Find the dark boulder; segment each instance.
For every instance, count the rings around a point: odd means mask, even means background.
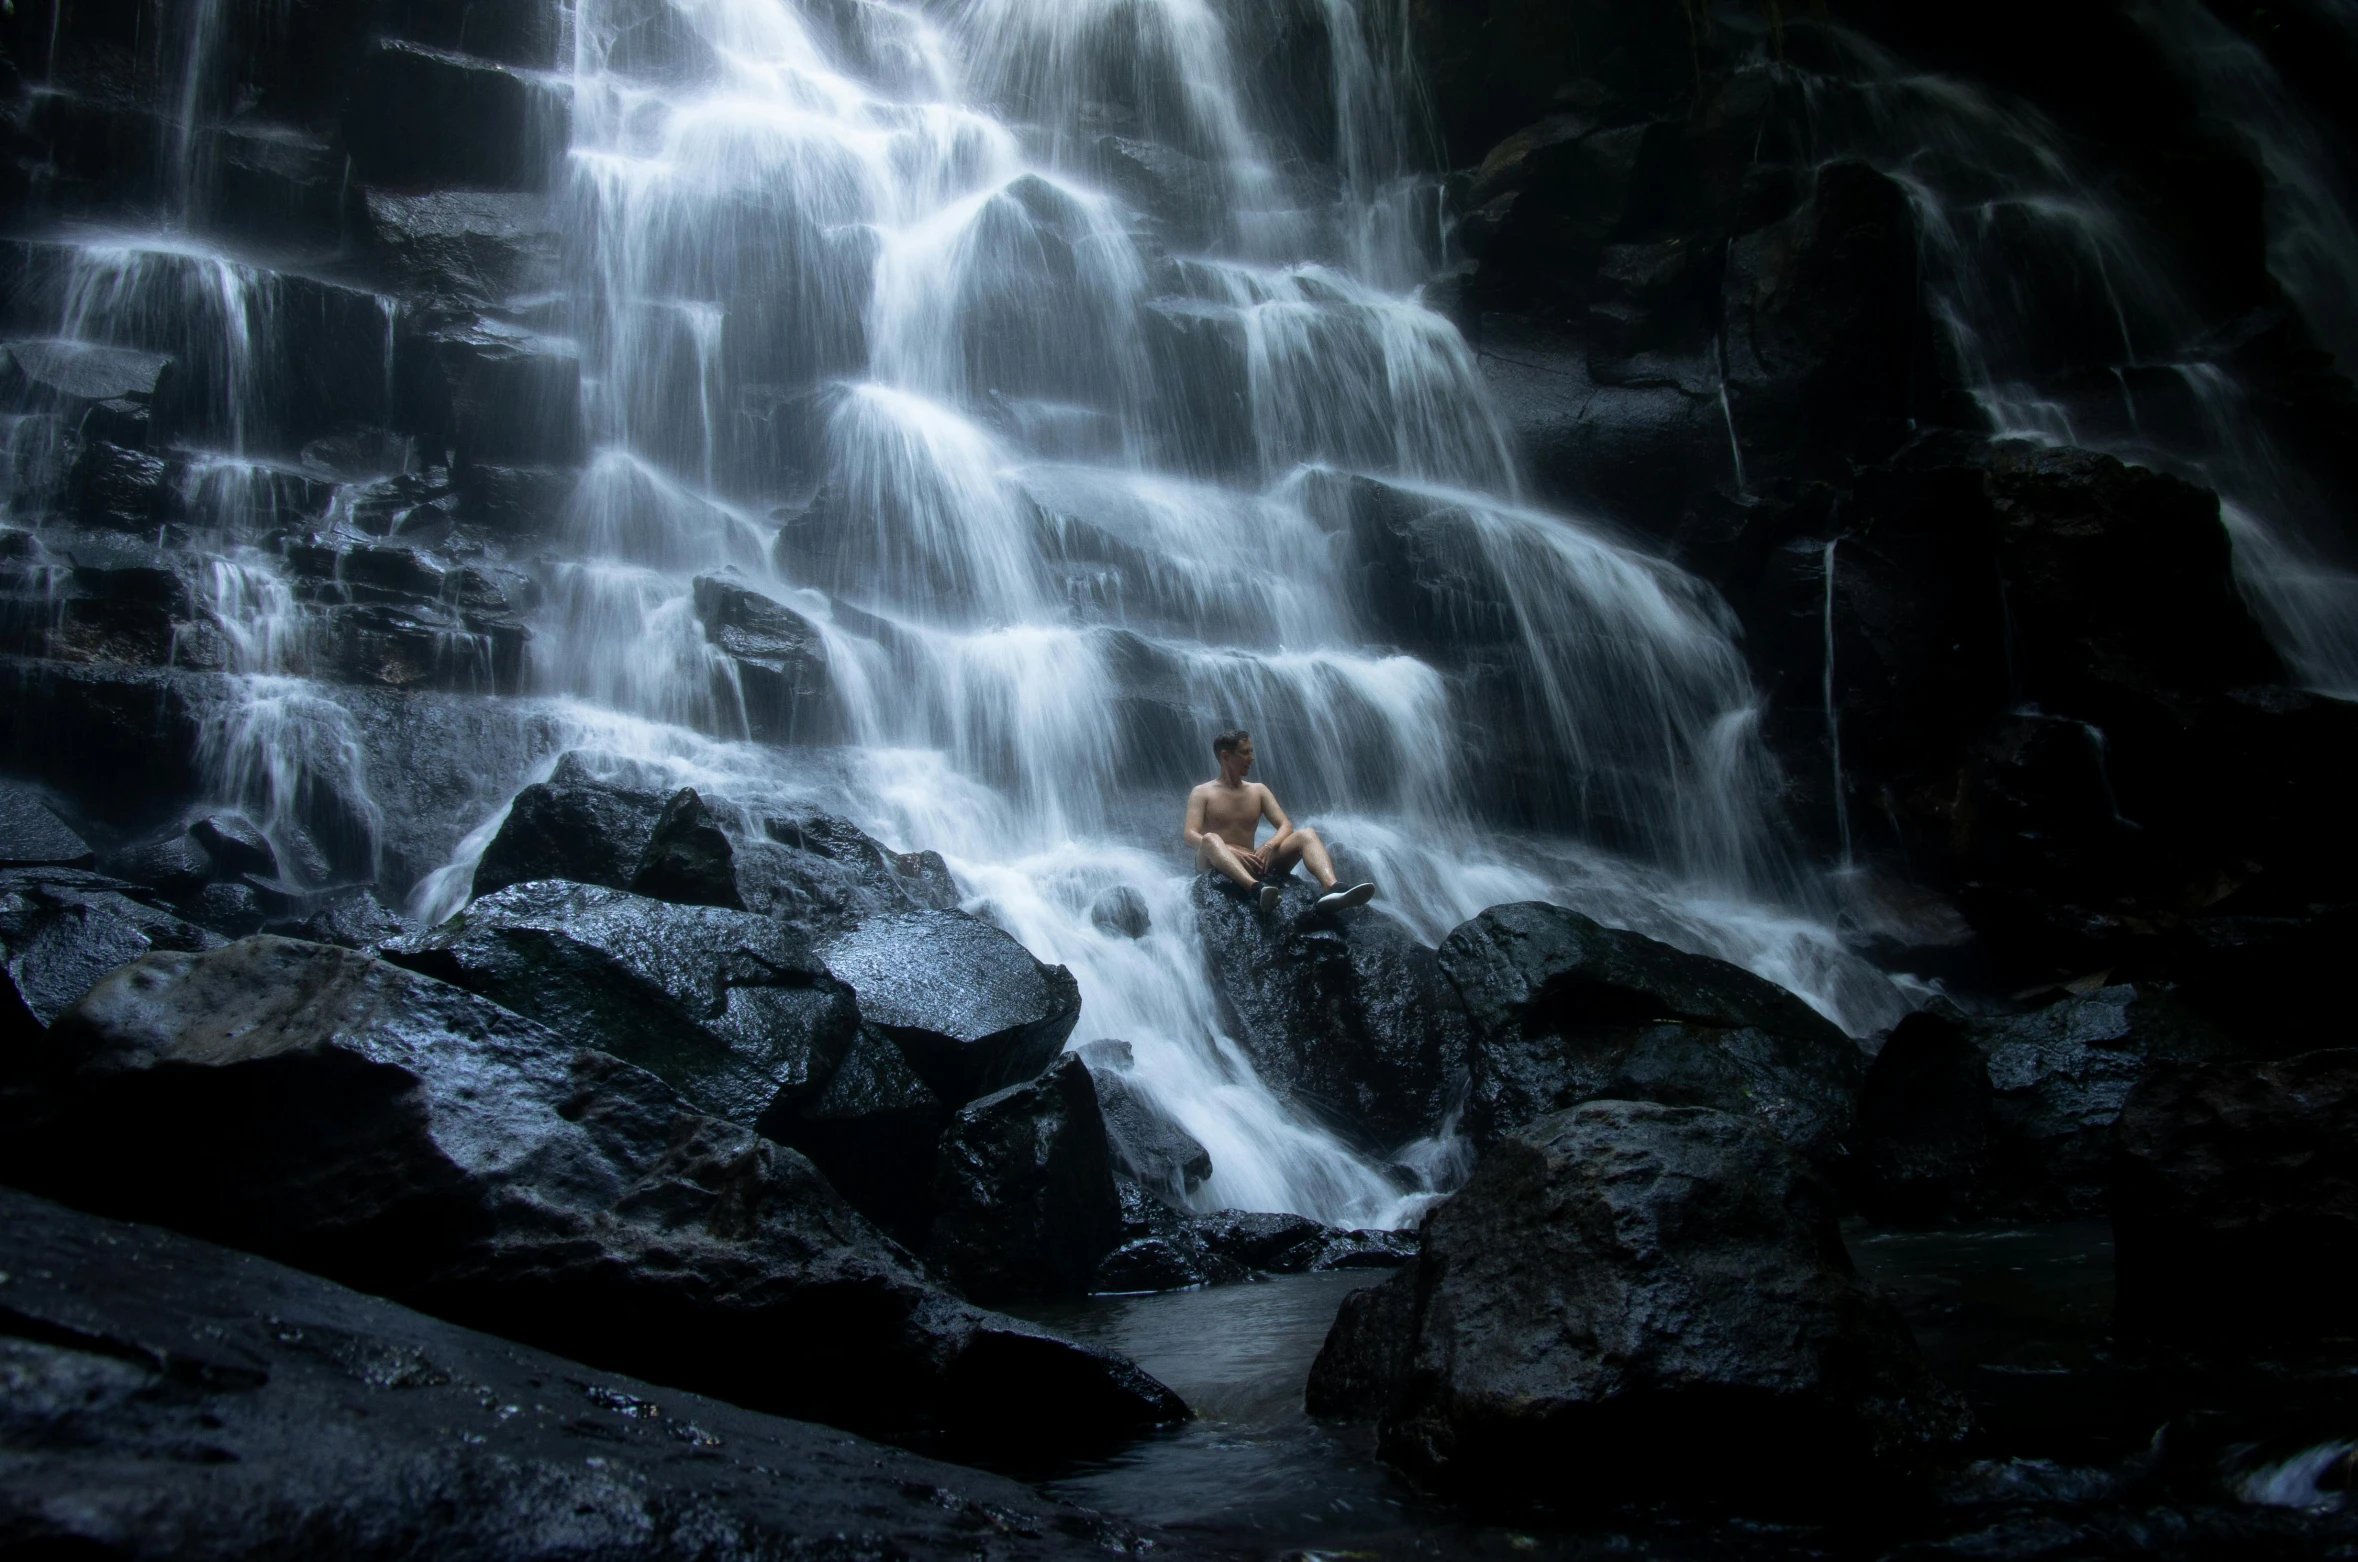
[[[42,1071],[54,1087],[0,1137],[0,1176],[100,1212],[146,1219],[245,1248],[599,1366],[901,1438],[985,1436],[1004,1453],[1116,1437],[1185,1413],[1174,1397],[1126,1362],[961,1304],[929,1287],[904,1253],[848,1208],[803,1157],[736,1125],[695,1112],[655,1076],[457,988],[358,952],[258,937],[201,955],[151,954],[102,982],[53,1032]]]
[[[889,1034],[863,1024],[823,1090],[765,1119],[761,1131],[809,1156],[855,1209],[911,1248],[921,1246],[935,1214],[934,1169],[936,1148],[954,1110],[918,1076]]]
[[[0,1010],[47,1028],[106,973],[156,949],[190,951],[212,947],[221,941],[203,929],[130,896],[134,885],[71,869],[25,869],[0,872],[0,961],[4,961],[4,980],[0,980]]]
[[[838,732],[824,636],[809,619],[729,575],[698,576],[693,583],[693,605],[710,643],[727,657],[734,672],[735,702],[742,710],[746,734],[754,741],[779,745],[835,741]]]
[[[2343,1351],[2357,1330],[2348,1308],[2348,1276],[2358,1268],[2358,1049],[2335,1048],[2278,1060],[2159,1064],[2133,1089],[2118,1115],[2110,1204],[2116,1242],[2117,1320],[2122,1331],[2225,1356],[2338,1340]]]
[[[1298,1274],[1362,1268],[1396,1268],[1416,1257],[1419,1241],[1414,1231],[1337,1229],[1295,1214],[1225,1210],[1204,1214],[1190,1212],[1126,1179],[1119,1184],[1122,1214],[1121,1245],[1100,1262],[1089,1288],[1100,1294],[1135,1294],[1241,1282],[1260,1274]]]
[[[1437,1132],[1460,1087],[1466,1052],[1462,1016],[1433,954],[1396,920],[1375,910],[1324,918],[1311,909],[1320,891],[1296,877],[1286,880],[1278,911],[1268,917],[1216,876],[1199,875],[1189,891],[1206,951],[1210,979],[1240,1041],[1264,1082],[1290,1102],[1355,1140],[1384,1151]]]
[[[1006,1557],[1102,1556],[1137,1544],[1099,1518],[1054,1506],[1010,1482],[679,1390],[656,1387],[447,1323],[269,1261],[150,1227],[119,1224],[0,1189],[0,1270],[10,1275],[0,1354],[0,1526],[16,1549],[153,1561],[308,1553],[379,1562],[423,1555],[509,1559],[540,1555],[725,1562],[819,1550],[925,1558],[972,1558],[978,1532]]]
[[[1091,1071],[1077,1057],[1066,1056],[1038,1077],[973,1101],[959,1110],[939,1144],[934,1184],[937,1213],[925,1249],[926,1259],[977,1301],[994,1302],[1087,1294],[1096,1265],[1121,1241],[1121,1211]]]
[[[33,866],[87,866],[95,859],[91,846],[57,814],[39,790],[19,781],[0,779],[0,869]]]
[[[189,826],[188,834],[227,874],[255,874],[274,879],[280,873],[277,856],[267,836],[249,819],[241,813],[227,812],[206,815]]]
[[[1878,1218],[1908,1223],[1935,1221],[1973,1209],[1989,1167],[1993,1131],[1992,1087],[1986,1058],[1959,1022],[1928,1010],[1907,1015],[1887,1038],[1866,1073],[1860,1100],[1855,1190],[1862,1204]]]
[[[478,899],[444,926],[386,946],[386,957],[536,1019],[579,1045],[601,1048],[655,1073],[698,1109],[746,1126],[761,1126],[824,1087],[851,1045],[860,1014],[849,990],[826,971],[805,939],[772,919],[717,907],[677,905],[599,886],[538,880]]]
[[[683,788],[667,800],[655,823],[629,887],[636,894],[684,905],[745,909],[736,884],[731,843],[707,805],[693,788]]]
[[[1722,960],[1686,953],[1634,932],[1611,929],[1561,907],[1529,902],[1490,908],[1449,935],[1440,948],[1439,964],[1463,1002],[1469,1032],[1466,1131],[1482,1146],[1538,1117],[1590,1099],[1636,1099],[1753,1114],[1815,1162],[1830,1166],[1844,1157],[1865,1060],[1854,1042],[1795,995]]]
[[[2235,1048],[2166,992],[2121,983],[2059,1001],[2032,1013],[1977,1023],[1971,1037],[1984,1056],[1991,1092],[1990,1173],[1975,1194],[1979,1212],[1993,1218],[2060,1218],[2097,1215],[2104,1205],[2114,1125],[2129,1094],[2149,1068],[2162,1061],[2209,1062],[2233,1056]]]
[[[1130,885],[1117,885],[1100,894],[1091,904],[1089,914],[1092,925],[1108,935],[1136,939],[1143,938],[1151,929],[1151,914],[1142,895]]]
[[[1604,1100],[1541,1119],[1495,1143],[1465,1188],[1425,1221],[1422,1255],[1395,1277],[1348,1298],[1313,1369],[1307,1399],[1313,1414],[1376,1418],[1382,1458],[1421,1485],[1500,1504],[1694,1493],[1692,1454],[1701,1438],[1744,1449],[1708,1483],[1716,1496],[1797,1506],[1853,1499],[1859,1484],[1955,1447],[1969,1428],[1964,1403],[1932,1377],[1897,1311],[1857,1280],[1842,1244],[1831,1195],[1797,1155],[1757,1121],[1709,1109]]]
[[[1182,1200],[1213,1173],[1210,1153],[1134,1080],[1134,1054],[1128,1042],[1101,1040],[1083,1044],[1074,1050],[1091,1071],[1115,1174],[1169,1200]]]
[[[960,898],[944,860],[936,851],[894,852],[845,819],[818,811],[764,819],[762,836],[737,842],[737,881],[749,907],[781,918],[816,938],[844,933],[869,916],[917,910],[955,910]]]
[[[1066,967],[1044,965],[1005,932],[969,914],[949,911],[918,911],[872,917],[817,947],[828,971],[855,990],[863,1019],[887,1033],[928,1088],[953,1106],[1031,1079],[1055,1059],[1080,1016],[1079,986]]]
[[[658,795],[606,784],[594,778],[576,754],[563,756],[548,781],[525,786],[511,802],[508,815],[479,859],[473,881],[473,893],[479,897],[527,881],[556,878],[626,890],[636,875],[665,804]]]

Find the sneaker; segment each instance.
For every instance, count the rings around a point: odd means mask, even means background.
[[[1322,913],[1329,913],[1364,905],[1373,898],[1376,888],[1372,882],[1362,882],[1349,888],[1331,892],[1321,896],[1315,904],[1315,910]]]
[[[1276,911],[1282,895],[1281,887],[1275,883],[1262,883],[1257,892],[1257,897],[1260,908],[1265,914]]]

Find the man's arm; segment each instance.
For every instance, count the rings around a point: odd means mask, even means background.
[[[1206,802],[1202,787],[1190,790],[1183,815],[1182,833],[1185,844],[1191,849],[1199,848],[1205,832],[1204,827],[1206,820]]]
[[[1260,785],[1261,817],[1273,826],[1274,834],[1259,845],[1258,851],[1265,856],[1274,852],[1294,833],[1291,823],[1268,786]]]

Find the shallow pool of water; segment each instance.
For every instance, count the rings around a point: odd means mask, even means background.
[[[2157,1428],[2212,1391],[2116,1354],[2111,1337],[2112,1239],[2101,1221],[1928,1232],[1886,1232],[1853,1223],[1844,1233],[1860,1272],[1900,1305],[1934,1369],[1969,1396],[1980,1424],[1973,1451],[1986,1471],[1975,1491],[1928,1494],[1898,1506],[1862,1499],[1858,1512],[1815,1525],[1783,1525],[1640,1509],[1485,1520],[1421,1496],[1386,1474],[1374,1458],[1372,1428],[1316,1424],[1301,1408],[1306,1375],[1345,1296],[1386,1273],[1311,1275],[1160,1296],[1106,1297],[1026,1314],[1067,1334],[1123,1351],[1190,1401],[1196,1420],[1041,1482],[1052,1495],[1166,1532],[1216,1557],[1550,1558],[1775,1559],[1912,1555],[2048,1556],[2057,1534],[2079,1533],[2103,1554],[2134,1538],[2154,1499],[2120,1486],[2113,1473],[2146,1451]],[[2187,1556],[2221,1556],[2302,1555],[2303,1531],[2245,1531],[2247,1509],[2233,1506],[2172,1518]],[[1714,1467],[1745,1454],[1697,1431],[1694,1490],[1707,1500]],[[2008,1486],[2093,1493],[2075,1506],[1986,1495]]]

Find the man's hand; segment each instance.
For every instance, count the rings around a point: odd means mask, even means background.
[[[1257,878],[1265,874],[1268,868],[1268,860],[1264,853],[1248,849],[1233,848],[1236,856],[1241,864]]]

